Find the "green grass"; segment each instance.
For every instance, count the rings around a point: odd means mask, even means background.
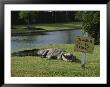
[[[74,22],[76,23],[62,23],[48,24],[44,24],[32,25],[37,28],[42,28],[47,30],[51,30],[62,29],[70,29],[74,28],[72,29],[76,28],[80,28],[81,27],[81,23],[77,22],[79,23]]]
[[[27,77],[58,77],[56,76],[61,77],[63,76],[64,78],[65,76],[72,77],[99,77],[100,75],[100,49],[99,45],[95,45],[94,53],[92,54],[87,54],[86,63],[86,68],[84,69],[81,68],[81,63],[79,62],[70,62],[59,60],[48,60],[47,58],[33,57],[32,56],[22,57],[12,56],[11,61],[11,76],[16,77],[22,77],[20,76]],[[81,54],[83,53],[79,52],[74,52],[74,45],[72,44],[50,44],[52,45],[48,45],[40,48],[51,48],[49,47],[53,48],[54,47],[63,48],[67,51],[73,53],[77,58],[77,59],[81,60]]]
[[[40,31],[53,30],[59,30],[70,29],[74,29],[82,27],[81,26],[81,22],[73,22],[71,23],[61,23],[47,24],[34,24],[31,26],[35,29],[30,30],[32,29],[26,29],[26,25],[13,25],[14,28],[16,28],[16,29],[12,29],[12,33],[13,33],[16,32],[14,33],[18,32],[16,33],[20,32],[24,32],[37,31],[35,30]],[[37,28],[41,28],[44,30],[37,30]]]

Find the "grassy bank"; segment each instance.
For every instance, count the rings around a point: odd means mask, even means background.
[[[94,53],[92,54],[87,54],[86,62],[87,62],[86,64],[86,68],[84,69],[81,68],[81,66],[80,62],[68,62],[60,60],[49,60],[46,58],[34,57],[30,56],[24,57],[16,57],[16,56],[11,58],[11,76],[15,77],[26,76],[31,77],[29,76],[35,77],[39,76],[42,77],[46,76],[50,77],[53,76],[57,76],[61,77],[59,76],[81,77],[96,77],[100,76],[100,49],[99,45],[95,45]],[[41,47],[42,48],[48,48],[52,47],[51,48],[55,47],[59,48],[63,48],[67,51],[73,53],[77,58],[77,59],[81,60],[81,52],[74,52],[74,45],[72,44],[52,44],[50,45],[49,45]]]
[[[38,32],[42,31],[46,31],[59,30],[72,29],[80,28],[81,27],[81,23],[80,22],[76,22],[74,23],[61,23],[47,24],[35,24],[31,25],[32,27],[32,29],[27,29],[27,26],[25,25],[13,25],[11,30],[13,34],[14,33],[25,33],[26,32],[27,33],[35,31],[34,32],[40,31]],[[16,29],[13,29],[14,28]]]

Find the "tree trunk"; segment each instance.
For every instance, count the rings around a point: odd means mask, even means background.
[[[27,23],[27,29],[30,29],[31,27],[30,22],[30,18],[28,16]]]

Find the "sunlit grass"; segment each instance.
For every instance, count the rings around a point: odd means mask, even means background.
[[[86,68],[84,69],[81,68],[81,63],[79,62],[68,62],[60,60],[49,60],[46,58],[36,57],[38,56],[32,57],[34,56],[21,57],[13,56],[11,59],[11,76],[16,77],[23,77],[21,76],[26,77],[24,76],[29,77],[48,77],[46,76],[51,77],[58,76],[58,77],[62,76],[75,77],[99,77],[100,75],[100,49],[99,45],[95,45],[94,53],[92,54],[87,54],[86,63]],[[74,52],[74,45],[72,44],[53,44],[45,46],[41,47],[38,48],[52,48],[56,47],[59,48],[63,48],[67,51],[73,53],[77,58],[77,59],[81,60],[81,54],[83,53],[79,52]]]
[[[35,29],[29,29],[25,28],[28,26],[24,25],[13,25],[13,26],[15,29],[12,28],[12,33],[16,32],[20,32],[20,33],[24,32],[28,32],[36,30],[39,31],[53,30],[58,30],[71,29],[80,29],[81,27],[81,22],[73,22],[69,23],[60,23],[46,24],[36,24],[30,25]],[[40,28],[44,30],[39,30],[36,28]]]

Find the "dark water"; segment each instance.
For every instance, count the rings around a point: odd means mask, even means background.
[[[75,37],[81,35],[82,35],[80,29],[76,29],[78,30],[73,30],[63,31],[59,31],[49,32],[45,32],[45,34],[43,35],[36,35],[22,36],[12,36],[11,39],[11,49],[12,51],[15,50],[23,48],[32,48],[48,44],[51,44],[56,43],[54,44],[58,43],[62,43],[69,44],[74,43]]]

